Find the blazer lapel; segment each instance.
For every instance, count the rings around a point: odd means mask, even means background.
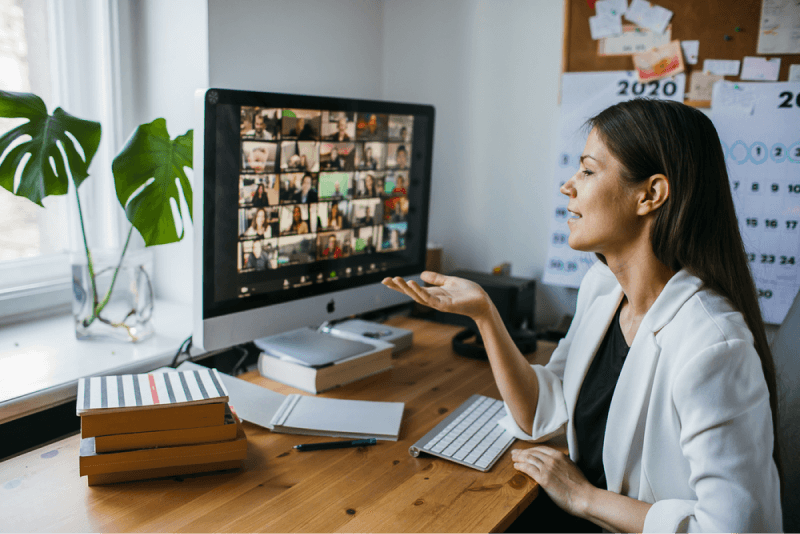
[[[583,380],[594,357],[605,335],[623,296],[621,288],[617,286],[614,291],[606,295],[596,298],[584,316],[591,319],[582,323],[571,344],[572,348],[566,361],[564,373],[563,390],[569,417],[567,436],[571,459],[576,460],[575,453],[577,449],[573,423],[575,407]]]
[[[648,405],[660,352],[656,337],[657,333],[669,322],[688,299],[695,294],[702,284],[701,280],[681,270],[670,280],[643,319],[628,353],[610,404],[603,447],[603,460],[608,490],[627,495],[638,495],[640,476],[635,472],[641,468],[641,455]]]

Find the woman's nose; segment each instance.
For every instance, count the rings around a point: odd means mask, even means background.
[[[560,188],[560,192],[565,195],[570,196],[574,196],[575,190],[573,180],[574,182],[574,176],[567,181],[562,184]]]

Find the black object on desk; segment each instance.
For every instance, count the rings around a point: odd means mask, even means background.
[[[536,335],[533,331],[534,326],[535,280],[503,275],[496,275],[466,270],[458,270],[447,274],[476,282],[485,290],[497,309],[499,314],[515,343],[524,355],[536,349]],[[486,353],[475,322],[466,316],[441,312],[437,310],[434,314],[434,320],[450,324],[462,325],[467,328],[455,336],[452,345],[455,352],[463,356],[479,359],[487,359]],[[474,338],[474,342],[468,341]]]
[[[294,446],[294,448],[300,451],[308,451],[329,449],[355,447],[373,445],[377,443],[377,438],[369,438],[367,439],[361,439],[345,441],[331,442],[308,444],[299,444]]]

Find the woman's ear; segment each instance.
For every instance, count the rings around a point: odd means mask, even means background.
[[[670,191],[670,185],[667,177],[662,174],[655,174],[649,178],[643,183],[637,211],[638,215],[646,215],[655,211],[663,205],[669,197]]]

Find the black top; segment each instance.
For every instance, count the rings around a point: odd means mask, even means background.
[[[621,305],[617,311],[582,384],[574,414],[574,425],[576,430],[579,459],[577,464],[590,483],[601,489],[608,489],[602,459],[604,438],[610,403],[623,365],[629,350],[620,326]]]

